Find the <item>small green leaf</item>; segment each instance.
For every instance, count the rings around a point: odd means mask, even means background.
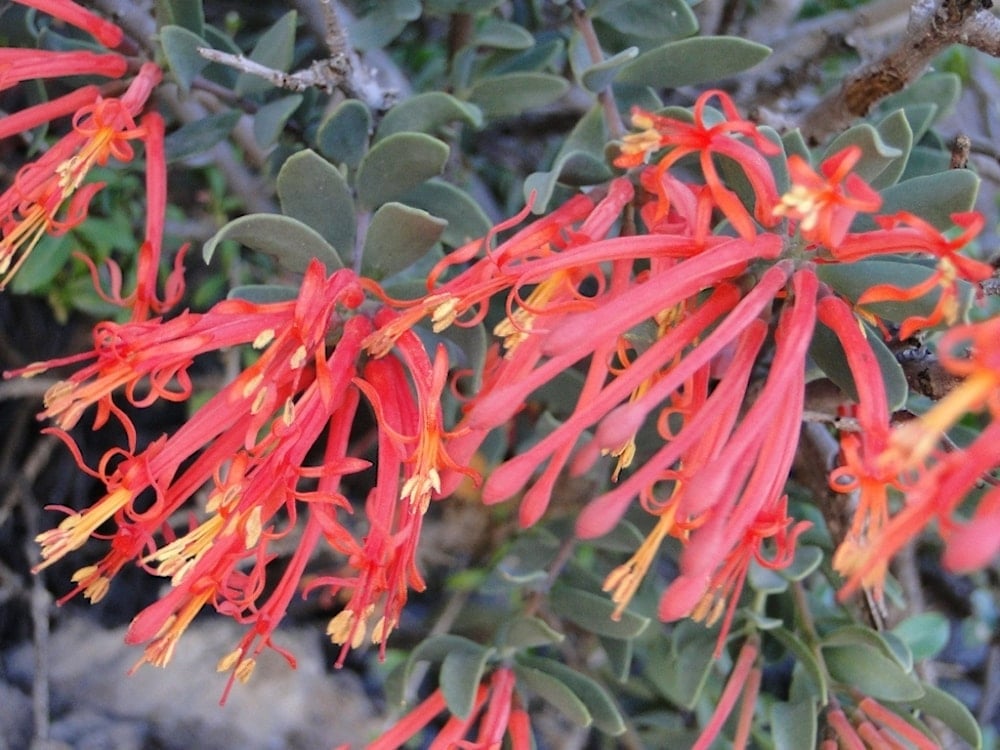
[[[495,653],[494,649],[475,644],[474,645],[450,650],[444,657],[439,675],[440,688],[451,713],[462,718],[467,718],[473,708],[475,696],[488,660]]]
[[[808,354],[812,359],[835,384],[854,400],[858,398],[852,373],[840,341],[831,329],[817,322]],[[900,409],[907,399],[908,386],[900,364],[878,335],[865,324],[866,338],[878,362],[885,387],[889,410]]]
[[[441,336],[458,347],[458,353],[452,353],[452,359],[453,363],[471,371],[471,380],[467,381],[473,392],[477,392],[480,387],[488,349],[490,341],[484,326],[481,322],[473,326],[453,324],[443,331]]]
[[[48,234],[43,236],[14,276],[10,284],[10,290],[17,294],[26,294],[38,291],[61,271],[69,260],[75,245],[70,234],[54,235]]]
[[[959,100],[963,89],[961,78],[954,73],[942,72],[931,72],[902,90],[885,98],[879,105],[882,111],[889,112],[899,108],[925,104],[930,102],[934,103],[936,109],[935,118],[940,119],[948,115]],[[917,135],[918,140],[923,134],[922,132]]]
[[[887,284],[904,289],[912,288],[924,282],[936,273],[936,268],[913,262],[872,259],[849,264],[831,264],[818,267],[817,272],[821,279],[849,300],[856,302],[865,291],[877,284]],[[865,304],[866,309],[884,319],[898,324],[912,316],[928,317],[938,304],[941,292],[939,287],[916,299],[900,302],[890,301]],[[957,313],[965,320],[975,300],[976,291],[973,285],[963,280],[957,280]]]
[[[789,581],[801,581],[819,567],[823,560],[823,551],[818,547],[810,545],[801,545],[796,550],[794,559],[791,565],[778,572]]]
[[[898,182],[905,170],[914,142],[914,133],[905,112],[900,108],[879,122],[877,130],[884,143],[900,151],[900,156],[891,162],[870,184],[877,189],[882,189]]]
[[[356,234],[356,219],[353,197],[345,179],[339,170],[316,153],[308,149],[299,152],[288,158],[279,171],[277,178],[277,192],[283,213],[304,223],[316,231],[331,244],[334,249],[346,256],[353,254]]]
[[[817,724],[816,705],[813,700],[805,700],[794,703],[777,702],[772,704],[770,713],[771,723],[771,736],[774,741],[775,750],[798,750],[817,747],[816,737],[818,728]]]
[[[802,668],[803,672],[811,681],[819,704],[825,705],[828,699],[828,687],[825,670],[821,666],[815,654],[794,632],[782,627],[768,631],[768,635],[774,638],[791,653]]]
[[[955,169],[936,174],[917,177],[900,182],[882,191],[883,203],[880,213],[887,216],[900,211],[909,211],[940,229],[947,229],[953,226],[951,214],[973,210],[978,192],[980,180],[973,172],[965,169]],[[877,227],[868,215],[861,215],[854,223],[851,231],[865,231]]]
[[[924,693],[923,697],[908,702],[910,706],[930,716],[937,718],[946,725],[975,750],[983,748],[983,736],[981,727],[968,709],[956,698],[935,686],[927,684],[923,684]]]
[[[634,638],[643,632],[649,623],[649,619],[626,610],[622,613],[619,620],[611,619],[617,606],[606,597],[563,585],[555,585],[550,594],[550,602],[553,612],[587,630],[596,634],[616,638]]]
[[[167,162],[171,163],[185,158],[203,153],[228,137],[241,115],[240,111],[231,110],[212,115],[186,124],[165,138],[165,150]]]
[[[458,121],[477,128],[481,126],[483,121],[482,114],[477,108],[449,94],[438,91],[431,91],[413,96],[392,107],[385,115],[379,124],[375,140],[380,140],[396,133],[405,132],[418,132],[436,135],[443,127],[452,122]]]
[[[161,34],[163,30],[170,25],[182,27],[197,36],[202,36],[204,32],[204,13],[202,0],[156,0],[155,7],[155,16],[158,23],[158,30]]]
[[[833,630],[822,639],[822,646],[865,646],[877,649],[884,655],[895,660],[904,671],[909,672],[912,668],[912,656],[906,648],[905,644],[887,632],[878,632],[870,628],[859,625],[846,625]],[[899,652],[902,648],[904,653]]]
[[[188,92],[193,81],[208,64],[208,60],[198,53],[198,48],[209,47],[208,43],[199,36],[186,28],[175,25],[167,25],[160,29],[159,34],[160,42],[169,67],[182,91]]]
[[[552,705],[574,724],[583,727],[589,727],[592,722],[592,717],[584,702],[561,680],[545,672],[515,662],[514,669],[518,684],[525,686]]]
[[[649,647],[645,673],[659,692],[669,700],[682,708],[692,710],[696,705],[715,662],[714,652],[716,636],[700,624],[685,620],[676,625],[668,640],[657,638]]]
[[[497,565],[497,572],[503,579],[516,584],[524,584],[547,579],[546,569],[558,551],[558,541],[548,533],[536,532],[518,537]]]
[[[784,621],[779,618],[769,617],[758,612],[752,610],[748,608],[743,608],[742,614],[757,630],[764,631],[769,631],[782,626]]]
[[[276,100],[265,105],[256,112],[253,118],[253,130],[256,141],[263,148],[268,148],[276,142],[281,134],[287,121],[303,101],[303,96],[299,94],[293,94]]]
[[[537,617],[521,615],[510,621],[504,632],[502,640],[506,647],[520,650],[538,647],[562,642],[565,638],[563,634],[555,630],[544,621]]]
[[[375,208],[389,201],[397,200],[422,182],[442,173],[449,154],[448,146],[435,138],[422,133],[405,132],[393,134],[375,144],[361,160],[356,177],[356,188],[360,200],[366,207]]]
[[[923,687],[912,675],[906,673],[894,659],[886,656],[878,649],[870,645],[856,644],[852,645],[823,646],[822,652],[829,674],[838,682],[877,700],[904,701],[911,701],[921,698],[925,693]]]
[[[206,263],[210,262],[218,244],[225,240],[233,240],[251,249],[275,257],[282,266],[294,272],[303,272],[313,258],[317,258],[330,270],[342,268],[343,264],[336,252],[317,232],[303,223],[290,217],[274,214],[250,214],[233,220],[220,229],[203,247],[203,256]]]
[[[467,192],[443,180],[432,178],[410,191],[400,198],[400,202],[425,211],[432,215],[447,220],[447,226],[441,237],[442,242],[453,247],[458,247],[470,241],[484,236],[489,232],[493,225],[485,213]]]
[[[287,72],[291,65],[293,57],[297,14],[293,9],[281,17],[259,37],[249,57],[252,61],[276,71]],[[272,83],[261,77],[242,72],[237,80],[234,91],[238,96],[242,96],[262,93],[273,87]]]
[[[779,572],[765,567],[759,564],[756,560],[752,560],[747,575],[747,584],[755,591],[765,594],[777,594],[785,591],[788,587],[788,580],[781,576]]]
[[[356,20],[349,30],[351,43],[359,50],[369,50],[385,47],[401,33],[408,23],[420,17],[420,2],[416,0],[382,0],[372,5],[370,12]]]
[[[415,263],[439,240],[447,224],[445,220],[434,217],[424,211],[390,201],[383,205],[374,213],[364,241],[362,272],[364,276],[377,280],[383,279]]]
[[[234,287],[227,293],[227,299],[238,299],[258,304],[268,304],[286,302],[296,299],[299,293],[299,288],[290,286],[267,284],[256,284],[252,285],[243,285]]]
[[[534,192],[535,196],[531,211],[537,214],[542,213],[546,210],[558,184],[578,186],[597,184],[605,181],[611,177],[611,172],[604,160],[595,158],[590,154],[580,151],[572,151],[558,157],[551,171],[533,173],[525,179],[523,188],[526,201]]]
[[[588,67],[582,71],[579,77],[580,83],[588,90],[594,93],[599,93],[612,84],[623,66],[635,59],[639,53],[638,48],[630,47],[614,55]]]
[[[852,127],[833,140],[826,149],[822,160],[850,146],[858,147],[863,155],[853,171],[869,183],[873,182],[888,166],[902,157],[903,153],[900,149],[890,146],[884,142],[878,130],[868,123],[862,123]]]
[[[535,43],[534,37],[522,26],[490,16],[476,29],[474,44],[479,46],[513,50],[522,50],[532,47]]]
[[[539,72],[517,72],[497,75],[477,82],[469,90],[466,98],[481,109],[486,116],[492,118],[499,118],[517,115],[527,110],[535,109],[551,103],[562,97],[569,88],[569,84],[563,77]]]
[[[631,0],[627,2],[601,3],[593,12],[595,20],[612,28],[623,35],[658,40],[672,40],[690,36],[698,31],[698,22],[689,4],[683,0]]]
[[[539,670],[563,682],[584,704],[592,717],[594,726],[610,736],[620,736],[626,729],[621,713],[611,697],[602,685],[589,677],[554,660],[526,654],[518,657],[518,661],[522,664]]]
[[[891,630],[899,638],[908,646],[917,661],[934,658],[948,642],[950,631],[949,621],[943,614],[936,612],[924,612],[908,617]]]
[[[714,81],[728,77],[752,67],[766,58],[771,50],[766,46],[737,37],[717,36],[713,37],[697,37],[670,42],[643,53],[622,68],[617,78],[617,82],[638,85],[646,85],[658,88],[685,86]]]
[[[609,670],[616,680],[623,683],[630,677],[633,655],[633,639],[619,639],[604,637],[599,637],[601,644],[607,656]]]
[[[372,117],[367,105],[355,99],[349,99],[340,103],[320,125],[316,134],[317,147],[322,154],[336,164],[345,164],[352,169],[357,167],[365,153],[372,124]]]

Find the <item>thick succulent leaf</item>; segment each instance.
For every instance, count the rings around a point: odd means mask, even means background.
[[[166,136],[164,144],[167,162],[172,162],[203,153],[228,137],[242,115],[239,111],[232,110],[219,113],[188,123]]]
[[[208,60],[198,53],[198,48],[209,47],[208,43],[197,34],[184,27],[176,25],[168,25],[161,28],[159,32],[160,42],[169,67],[182,91],[187,92],[195,78],[208,64]]]
[[[669,700],[682,708],[690,710],[695,707],[715,663],[714,653],[716,636],[700,624],[685,620],[676,626],[668,639],[658,638],[651,644],[646,658],[647,664],[646,674],[658,691]]]
[[[256,141],[263,148],[268,148],[274,144],[280,136],[287,121],[301,104],[303,100],[302,94],[294,94],[274,100],[261,107],[255,114],[253,118],[253,130]]]
[[[171,25],[181,27],[191,32],[198,37],[204,34],[204,13],[202,0],[155,0],[155,15],[158,25],[158,31],[161,35],[164,28]]]
[[[372,5],[369,12],[356,20],[349,30],[349,37],[353,45],[360,50],[378,49],[387,45],[399,35],[408,23],[420,17],[421,10],[419,0],[382,0]]]
[[[612,618],[616,605],[607,597],[564,585],[555,585],[550,594],[550,605],[556,614],[595,634],[616,638],[633,638],[641,634],[649,624],[650,619],[626,610],[617,621]]]
[[[848,264],[832,264],[818,267],[818,276],[847,299],[856,302],[865,291],[877,284],[888,284],[904,289],[912,288],[924,282],[936,272],[936,268],[917,263],[874,259]],[[866,304],[865,308],[883,319],[899,324],[907,318],[915,315],[927,317],[938,304],[941,292],[939,288],[919,298],[902,302],[890,301]],[[975,300],[976,291],[973,285],[963,280],[957,280],[957,314],[965,320]]]
[[[209,263],[219,243],[225,240],[233,240],[253,250],[273,256],[286,269],[296,272],[303,272],[314,257],[323,262],[328,270],[342,268],[343,264],[337,253],[324,238],[313,229],[296,219],[276,214],[251,214],[233,220],[220,229],[203,247],[203,258]]]
[[[467,718],[472,710],[476,693],[488,661],[496,649],[485,647],[479,644],[450,650],[443,660],[439,674],[439,681],[443,696],[451,713],[462,718]]]
[[[837,336],[825,325],[817,323],[809,351],[811,359],[822,369],[826,376],[854,400],[858,398],[854,380],[844,350]],[[886,391],[889,410],[900,409],[905,403],[908,392],[908,386],[901,367],[895,357],[882,341],[880,336],[869,327],[865,326],[867,340],[878,361]]]
[[[456,247],[460,246],[471,240],[485,236],[493,225],[485,213],[468,193],[445,181],[435,178],[418,186],[400,198],[400,202],[425,211],[448,222],[441,239],[443,243]]]
[[[363,253],[362,272],[364,276],[377,280],[383,279],[408,267],[421,258],[440,238],[447,224],[446,220],[431,216],[425,211],[394,202],[383,204],[373,215],[365,237]]]
[[[815,701],[804,700],[793,703],[776,702],[772,704],[770,713],[771,723],[771,736],[774,742],[775,750],[798,750],[817,747],[816,741],[818,726]]]
[[[819,567],[823,560],[823,551],[818,547],[811,545],[805,545],[800,543],[796,550],[792,564],[778,572],[786,579],[792,581],[799,581],[804,579]]]
[[[885,143],[877,129],[868,123],[862,123],[852,127],[837,137],[829,144],[821,161],[850,146],[857,146],[863,154],[853,171],[870,184],[895,161],[904,156],[901,150]]]
[[[697,20],[688,3],[683,0],[632,0],[628,2],[600,2],[591,12],[595,19],[607,25],[622,35],[671,40],[687,37],[697,32],[698,28]]]
[[[277,176],[277,192],[283,214],[299,220],[316,231],[344,256],[350,256],[354,251],[356,231],[356,217],[353,197],[345,179],[339,170],[313,151],[306,149],[295,154],[285,161]]]
[[[505,647],[520,650],[540,647],[562,642],[565,638],[563,634],[555,630],[543,620],[533,616],[521,615],[510,621],[503,633],[502,642]]]
[[[338,105],[320,125],[316,136],[317,146],[320,152],[336,164],[344,164],[351,168],[356,168],[365,154],[372,122],[372,116],[367,106],[358,100],[348,99]]]
[[[950,628],[948,619],[943,614],[936,612],[924,612],[908,617],[891,630],[893,634],[904,642],[912,653],[915,660],[923,660],[933,658],[943,649],[949,640]]]
[[[591,715],[595,727],[608,735],[617,736],[623,733],[626,729],[621,713],[611,697],[602,685],[589,677],[555,660],[527,654],[518,656],[518,661],[522,664],[539,670],[556,678],[568,686],[584,704]]]
[[[355,184],[359,199],[366,207],[375,208],[389,201],[397,200],[419,184],[442,173],[449,154],[449,147],[437,139],[422,133],[405,132],[392,135],[376,143],[361,160],[356,177]]]
[[[233,287],[227,294],[227,299],[238,299],[258,304],[266,304],[286,302],[296,299],[299,293],[299,289],[293,286],[270,284],[254,284]]]
[[[914,141],[914,134],[904,111],[900,108],[879,122],[876,129],[884,144],[900,151],[900,156],[890,162],[878,176],[870,182],[871,186],[877,189],[882,189],[896,183],[904,173]]]
[[[516,50],[522,50],[532,47],[535,43],[534,37],[522,26],[490,16],[476,29],[474,42],[477,46]]]
[[[812,650],[793,632],[783,627],[779,627],[769,631],[769,636],[773,637],[793,655],[797,663],[801,666],[803,673],[811,681],[811,694],[815,695],[819,704],[826,704],[828,697],[829,688],[825,671]]]
[[[616,680],[623,683],[630,677],[634,648],[632,639],[615,639],[601,636],[599,639],[607,657],[607,667]]]
[[[856,644],[849,645],[823,646],[822,651],[824,660],[831,677],[838,682],[877,700],[902,701],[912,701],[923,697],[925,692],[918,680],[912,675],[905,672],[895,660],[889,657],[873,646]]]
[[[546,172],[535,172],[525,179],[523,188],[526,201],[534,193],[535,197],[532,206],[532,211],[537,214],[545,213],[558,184],[578,185],[589,185],[603,182],[611,177],[611,173],[604,160],[598,160],[590,154],[579,151],[573,151],[561,155],[553,165],[553,170]]]
[[[886,215],[902,211],[908,211],[919,216],[939,229],[946,229],[952,227],[951,214],[972,210],[979,189],[980,179],[968,169],[955,169],[939,173],[905,180],[882,191],[883,204],[880,213]],[[877,227],[868,215],[860,215],[852,227],[852,231],[865,231]]]
[[[261,35],[249,56],[251,60],[274,70],[285,72],[289,70],[293,58],[297,13],[293,10],[286,13]],[[242,96],[262,93],[273,87],[272,83],[263,78],[245,73],[241,73],[238,78],[234,90],[236,94]]]
[[[954,73],[944,72],[931,72],[901,91],[886,97],[880,104],[880,109],[885,112],[890,112],[898,108],[914,105],[923,105],[932,101],[937,107],[934,119],[941,119],[951,112],[961,95],[962,89],[961,78]]]
[[[548,702],[574,724],[583,727],[592,725],[593,719],[585,703],[561,680],[543,671],[515,662],[514,669],[517,680],[519,686],[524,686]]]
[[[434,91],[416,95],[397,104],[386,113],[378,127],[375,140],[380,140],[392,134],[409,131],[436,134],[447,124],[458,121],[477,128],[482,125],[483,118],[479,109],[444,92]]]
[[[975,750],[980,750],[984,746],[982,730],[975,718],[962,702],[938,687],[923,683],[924,694],[921,698],[907,702],[911,707],[939,720],[947,726]]]
[[[539,72],[518,72],[498,75],[481,80],[472,85],[467,94],[466,98],[481,109],[487,117],[494,118],[511,116],[552,103],[564,95],[569,88],[569,84],[563,77]]]
[[[752,67],[766,58],[771,50],[766,46],[737,37],[718,36],[714,37],[698,37],[670,42],[642,54],[622,68],[617,77],[619,82],[637,85],[646,85],[660,88],[685,86],[714,81],[728,77]]]

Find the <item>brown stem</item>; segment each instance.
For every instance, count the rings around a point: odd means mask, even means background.
[[[592,62],[597,63],[603,61],[604,55],[591,20],[581,0],[574,0],[571,6],[575,26],[583,38]],[[598,93],[598,100],[601,105],[605,122],[612,139],[619,139],[625,135],[626,129],[619,112],[611,86],[609,84],[605,89]]]

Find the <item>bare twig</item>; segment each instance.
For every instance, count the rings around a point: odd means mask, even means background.
[[[1000,54],[1000,20],[984,8],[984,0],[918,0],[912,5],[906,33],[896,46],[880,59],[864,66],[847,77],[839,88],[826,97],[806,115],[801,125],[802,133],[813,142],[818,142],[850,125],[853,120],[867,114],[875,103],[887,96],[904,88],[925,70],[933,57],[952,44],[962,44],[976,48],[995,56]]]

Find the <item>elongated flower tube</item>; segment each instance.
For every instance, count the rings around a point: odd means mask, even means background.
[[[110,49],[114,49],[122,42],[123,32],[117,25],[98,16],[77,3],[70,0],[15,0],[18,4],[37,9],[63,21],[90,34],[102,44]]]

